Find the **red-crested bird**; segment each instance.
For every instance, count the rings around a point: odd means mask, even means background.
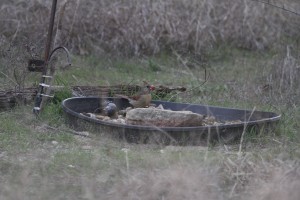
[[[155,90],[155,88],[153,85],[149,85],[148,83],[144,81],[144,85],[141,89],[136,95],[128,97],[129,96],[119,95],[115,95],[122,98],[128,99],[129,103],[135,108],[142,108],[149,107],[150,103],[152,99],[151,95],[151,91]]]

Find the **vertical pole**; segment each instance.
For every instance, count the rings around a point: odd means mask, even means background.
[[[53,30],[55,17],[56,10],[57,0],[53,0],[52,4],[50,20],[48,30],[47,40],[46,45],[44,57],[44,64],[42,73],[42,77],[40,83],[44,83],[45,81],[45,76],[47,75],[49,56],[51,48],[53,34]],[[35,99],[35,103],[33,111],[37,116],[39,113],[41,108],[40,107],[42,99],[43,98],[41,94],[43,93],[44,88],[45,87],[40,84],[38,88],[38,91],[37,95]]]

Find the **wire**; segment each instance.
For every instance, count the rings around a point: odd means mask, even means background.
[[[282,6],[280,6],[270,2],[270,0],[266,1],[260,0],[249,0],[251,1],[255,1],[261,3],[277,8],[288,12],[294,14],[298,16],[300,16],[300,13],[299,13],[295,11],[293,11],[288,8],[287,9],[283,3]]]

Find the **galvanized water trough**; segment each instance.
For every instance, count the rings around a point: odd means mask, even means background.
[[[244,133],[264,131],[266,132],[272,129],[276,123],[280,120],[280,115],[271,112],[255,111],[202,105],[196,104],[178,103],[163,101],[153,101],[151,102],[157,106],[161,104],[165,109],[170,109],[176,111],[186,110],[208,116],[213,116],[219,121],[240,121],[240,123],[213,125],[207,126],[185,127],[165,127],[145,126],[121,124],[98,120],[85,116],[79,113],[88,112],[95,113],[101,109],[101,102],[108,100],[114,102],[120,110],[130,106],[128,100],[120,98],[79,97],[76,97],[67,99],[62,102],[62,107],[68,124],[73,128],[80,131],[91,130],[97,134],[111,136],[115,138],[122,139],[128,142],[141,143],[151,143],[179,145],[199,145],[214,141],[225,143],[227,143],[237,139]]]

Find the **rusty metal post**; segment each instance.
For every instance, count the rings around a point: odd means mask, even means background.
[[[49,55],[50,55],[52,40],[53,35],[53,31],[55,16],[56,10],[57,0],[53,0],[52,4],[50,20],[48,30],[47,42],[46,45],[44,59],[44,65],[42,73],[42,77],[40,83],[41,83],[38,88],[38,92],[36,97],[35,99],[35,103],[33,111],[35,114],[39,114],[41,107],[40,109],[40,105],[42,100],[42,95],[44,88],[43,84],[45,81],[47,73],[48,67]]]

